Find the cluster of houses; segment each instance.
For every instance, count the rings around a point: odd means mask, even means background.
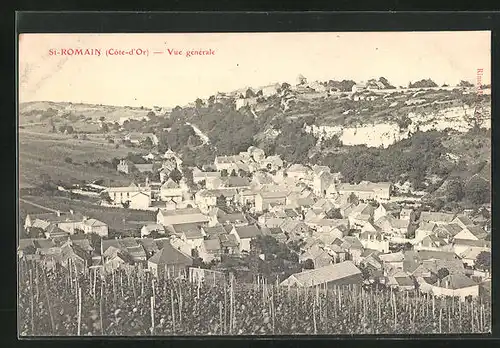
[[[271,236],[284,244],[293,243],[300,246],[299,261],[314,268],[292,276],[284,282],[284,286],[301,286],[330,285],[376,281],[401,290],[419,289],[437,294],[459,296],[477,296],[489,281],[489,271],[477,262],[479,254],[491,253],[490,232],[485,221],[469,213],[417,212],[414,206],[392,202],[392,184],[365,182],[355,184],[342,183],[342,176],[326,167],[284,163],[279,156],[267,156],[260,148],[250,147],[247,151],[231,156],[217,156],[212,166],[193,169],[193,180],[199,189],[190,188],[182,179],[179,184],[166,176],[161,182],[106,189],[112,204],[119,206],[127,202],[132,209],[155,209],[156,221],[141,227],[140,238],[105,239],[109,231],[105,223],[71,212],[67,214],[31,214],[26,217],[25,229],[36,227],[44,231],[46,239],[22,240],[19,251],[21,256],[35,257],[51,264],[66,265],[68,257],[82,267],[98,267],[109,270],[141,264],[155,274],[166,271],[176,273],[193,264],[193,260],[198,257],[208,263],[221,261],[224,255],[241,256],[252,250],[252,241],[261,236]],[[83,241],[88,233],[95,233],[103,237],[100,250],[95,250]],[[170,150],[161,158],[177,169],[183,162]]]

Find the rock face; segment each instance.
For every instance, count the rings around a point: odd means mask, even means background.
[[[369,147],[381,147],[385,148],[401,140],[408,138],[412,132],[419,130],[424,132],[433,130],[442,131],[446,129],[452,129],[461,132],[466,132],[473,126],[466,121],[464,116],[472,116],[474,111],[472,108],[452,107],[433,114],[423,114],[409,113],[408,116],[412,121],[408,129],[402,129],[395,123],[383,123],[365,124],[355,127],[347,127],[332,125],[314,125],[305,127],[306,131],[313,134],[318,137],[327,139],[337,135],[344,145],[350,146],[357,145],[365,145]],[[491,128],[491,117],[488,113],[480,126],[486,128]]]

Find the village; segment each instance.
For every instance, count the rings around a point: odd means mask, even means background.
[[[277,155],[267,156],[262,149],[252,146],[245,151],[231,156],[216,156],[214,164],[189,168],[193,176],[185,177],[186,169],[180,156],[170,150],[163,154],[152,152],[144,156],[146,163],[134,163],[129,160],[120,160],[116,167],[117,172],[128,173],[133,169],[150,173],[143,182],[132,182],[128,186],[111,187],[90,184],[90,193],[100,197],[101,205],[118,209],[148,210],[156,213],[156,220],[137,226],[136,235],[110,238],[107,224],[77,211],[34,214],[27,214],[23,228],[27,231],[38,230],[46,238],[25,238],[20,240],[18,251],[19,258],[37,261],[49,268],[74,265],[81,273],[92,269],[101,272],[112,272],[118,269],[139,267],[156,276],[166,271],[170,276],[188,277],[188,269],[202,268],[208,272],[227,273],[227,260],[244,258],[253,253],[262,261],[276,259],[278,255],[263,252],[256,242],[269,237],[289,249],[299,266],[298,272],[288,274],[283,270],[276,273],[282,286],[314,287],[320,285],[334,286],[348,284],[381,285],[402,291],[415,291],[462,298],[481,296],[490,292],[491,228],[487,216],[491,209],[488,204],[475,211],[456,213],[424,211],[418,208],[424,204],[419,196],[398,196],[394,185],[388,182],[343,183],[341,173],[331,173],[328,167],[286,163]],[[251,272],[243,263],[242,269]],[[148,177],[158,177],[158,182]]]

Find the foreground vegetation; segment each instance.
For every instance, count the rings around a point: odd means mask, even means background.
[[[491,314],[490,304],[478,300],[463,302],[453,299],[432,298],[414,293],[400,293],[355,287],[344,289],[303,289],[279,287],[274,284],[239,284],[234,281],[201,285],[163,277],[153,282],[149,274],[138,270],[129,272],[119,271],[102,278],[89,273],[77,277],[68,270],[47,271],[33,264],[21,261],[19,288],[19,329],[22,336],[54,335],[59,336],[87,335],[194,335],[341,334],[395,334],[469,333],[490,332]]]

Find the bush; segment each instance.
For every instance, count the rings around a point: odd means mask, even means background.
[[[64,160],[65,162],[70,164],[73,163],[72,158],[68,157],[67,156]]]

